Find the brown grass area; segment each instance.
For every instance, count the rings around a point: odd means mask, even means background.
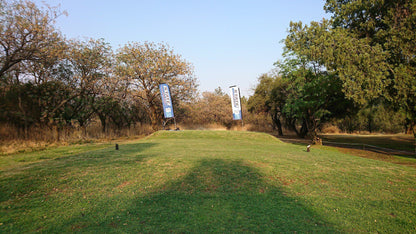
[[[34,127],[30,129],[25,133],[15,127],[8,125],[0,125],[0,155],[6,155],[23,152],[28,152],[42,150],[49,147],[66,145],[80,143],[103,142],[111,141],[116,139],[121,140],[136,139],[152,133],[153,131],[150,125],[143,124],[138,124],[129,128],[121,129],[110,129],[105,132],[103,132],[100,126],[96,124],[92,124],[86,128],[67,128],[57,131],[57,129],[43,128],[38,128]]]
[[[396,156],[387,154],[372,152],[373,151],[368,151],[356,149],[347,148],[333,147],[336,148],[341,152],[352,155],[361,157],[366,158],[383,161],[396,164],[408,166],[416,168],[416,160],[405,160]]]
[[[197,124],[194,125],[190,124],[182,125],[184,124],[178,124],[177,127],[182,130],[226,130],[228,129],[224,126],[219,124],[203,124],[205,125]]]
[[[404,165],[412,167],[416,167],[416,161],[413,152],[411,151],[414,146],[414,138],[412,135],[400,134],[369,134],[365,135],[359,134],[324,134],[320,136],[324,139],[324,145],[329,142],[350,143],[374,145],[385,148],[400,150],[396,152],[401,152],[401,150],[407,150],[408,154],[403,152],[404,157],[398,156],[389,151],[380,149],[378,152],[354,148],[346,145],[346,147],[336,146],[330,146],[326,145],[325,147],[330,147],[338,149],[341,152],[360,157],[383,161],[396,164]],[[279,136],[278,138],[284,142],[288,143],[301,144],[305,145],[312,143],[307,139],[302,139],[295,136]],[[317,148],[321,146],[313,146]]]
[[[416,145],[414,136],[407,134],[324,134],[320,136],[324,141],[329,142],[351,143],[356,144],[364,144],[373,145],[379,147],[397,150],[401,150],[411,152],[409,153],[415,152],[415,145]]]
[[[121,189],[133,183],[129,181],[126,181],[117,186],[118,189]]]
[[[44,141],[22,140],[2,140],[4,141],[0,141],[0,155],[5,155],[17,153],[22,152],[28,152],[42,150],[48,147],[51,147],[61,145],[66,145],[69,143],[65,142],[50,142]]]

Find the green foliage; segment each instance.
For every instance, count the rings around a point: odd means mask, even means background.
[[[377,1],[327,0],[325,10],[333,15],[330,20],[323,20],[319,22],[311,22],[310,25],[305,25],[301,22],[295,23],[291,22],[288,35],[285,41],[286,56],[293,56],[298,59],[297,63],[303,65],[311,73],[317,75],[316,71],[323,71],[335,81],[335,87],[340,89],[346,97],[361,107],[370,106],[376,100],[385,100],[384,105],[393,105],[395,112],[402,111],[406,114],[406,126],[415,129],[416,123],[415,105],[416,83],[416,50],[416,35],[415,31],[416,5],[415,1]],[[311,100],[306,100],[302,98],[309,89],[314,93],[320,94],[320,89],[314,90],[306,86],[293,92],[298,97],[287,104],[286,112],[298,117],[303,113],[302,109],[306,103],[312,104]],[[293,76],[308,77],[307,73],[298,70]],[[284,61],[283,67],[293,67],[294,63],[290,61]],[[317,79],[311,85],[327,87]],[[325,111],[314,110],[318,116],[325,115]],[[385,126],[379,128],[388,129],[397,128]],[[372,114],[365,114],[368,118],[373,119]],[[377,119],[381,121],[387,121],[381,117]],[[297,69],[288,69],[293,72]],[[314,103],[319,107],[319,102]],[[369,127],[370,131],[374,128]],[[325,96],[322,92],[320,95]]]
[[[415,134],[416,118],[416,78],[416,34],[415,30],[416,20],[416,2],[407,0],[401,1],[349,1],[327,0],[325,7],[326,11],[333,14],[332,18],[334,31],[347,31],[347,39],[356,38],[356,40],[363,41],[363,45],[372,50],[383,51],[380,53],[380,62],[384,63],[386,73],[381,76],[375,76],[375,81],[386,80],[385,85],[381,87],[380,95],[392,100],[395,106],[400,106],[406,113],[407,122],[412,126]],[[368,59],[365,58],[360,61],[368,67],[368,62],[372,60],[371,55]],[[371,80],[370,76],[367,80]]]
[[[351,133],[355,131],[379,132],[384,133],[401,133],[405,132],[405,113],[402,111],[397,111],[393,109],[388,105],[381,103],[379,104],[373,104],[365,107],[359,110],[358,112],[348,116],[345,118],[337,121],[339,127],[342,131]]]
[[[247,107],[249,112],[254,113],[261,115],[268,115],[271,117],[273,130],[277,130],[279,136],[283,135],[281,120],[283,105],[284,107],[286,97],[284,89],[284,83],[280,77],[266,74],[262,74],[258,79],[258,85],[257,85],[253,95],[249,99],[247,103]]]
[[[270,96],[274,85],[272,84],[274,83],[276,78],[271,76],[267,74],[262,74],[258,79],[258,83],[254,91],[254,93],[249,99],[247,103],[247,107],[250,112],[262,113],[266,113],[270,111],[271,107],[270,108],[269,102]]]
[[[3,103],[0,107],[1,112],[0,117],[0,121],[4,122],[8,122],[18,127],[23,128],[31,126],[35,124],[40,125],[46,125],[53,122],[58,123],[64,121],[64,108],[57,109],[52,112],[52,110],[70,95],[70,92],[65,85],[58,81],[51,81],[36,85],[32,83],[28,83],[21,85],[16,85],[9,88],[0,98],[0,103]],[[46,114],[47,118],[43,118]]]
[[[331,118],[342,117],[346,115],[353,107],[351,103],[345,97],[341,90],[342,83],[340,79],[332,73],[325,70],[318,61],[309,59],[301,54],[299,54],[295,51],[290,51],[288,47],[284,55],[286,60],[276,63],[282,78],[281,86],[276,86],[275,96],[273,96],[275,103],[280,103],[282,112],[284,115],[288,126],[303,138],[307,134],[315,141],[317,137],[317,131],[321,124]],[[296,128],[296,122],[301,122],[302,126],[299,132]]]
[[[314,62],[316,67],[324,66],[327,71],[333,73],[342,81],[342,89],[347,98],[351,99],[360,104],[364,104],[368,101],[378,97],[384,92],[390,81],[386,78],[387,70],[387,65],[385,62],[385,54],[380,46],[369,46],[367,39],[358,39],[343,29],[330,29],[330,21],[324,20],[320,23],[316,22],[311,22],[310,27],[301,23],[291,23],[288,36],[285,41],[286,49],[300,57],[306,62]]]

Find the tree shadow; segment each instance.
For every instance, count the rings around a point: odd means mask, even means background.
[[[267,182],[259,170],[241,160],[211,159],[204,159],[197,162],[187,173],[175,180],[168,181],[150,192],[142,193],[140,185],[135,184],[129,185],[128,191],[130,195],[119,193],[111,197],[103,196],[96,196],[92,199],[83,199],[81,194],[75,194],[65,199],[65,202],[75,202],[75,207],[80,207],[77,211],[66,214],[62,213],[49,215],[57,215],[56,219],[43,221],[39,218],[30,218],[35,222],[42,222],[35,225],[43,228],[36,231],[49,232],[70,232],[74,231],[89,232],[99,232],[157,233],[172,232],[176,233],[189,232],[195,233],[234,232],[339,232],[333,225],[312,210],[305,201],[300,200],[279,186]],[[106,149],[74,155],[40,163],[25,173],[7,178],[1,178],[2,191],[8,191],[0,196],[2,201],[18,199],[19,195],[25,196],[38,186],[45,192],[45,179],[55,179],[61,174],[72,170],[106,168],[119,166],[123,171],[129,163],[133,169],[138,168],[133,163],[147,159],[153,155],[139,153],[150,147],[154,147],[154,143],[140,143],[120,146],[120,155],[110,149]],[[57,209],[45,207],[45,204],[32,204],[24,203],[22,208],[15,208],[15,215],[25,210],[37,210],[51,212]],[[44,170],[47,166],[57,169],[51,170]],[[92,191],[99,193],[101,189],[97,188]],[[24,221],[25,226],[30,222]],[[25,229],[34,231],[30,227]],[[6,228],[7,222],[2,226]]]
[[[157,233],[172,232],[176,233],[189,232],[193,233],[232,232],[320,232],[338,232],[333,225],[307,207],[306,203],[289,194],[279,187],[270,184],[265,181],[259,171],[239,160],[204,159],[186,175],[177,180],[165,184],[149,194],[136,197],[126,209],[116,209],[107,215],[108,219],[102,221],[96,226],[89,226],[82,229],[88,231],[100,231],[105,230],[127,232],[140,232]],[[74,223],[73,219],[70,223]]]
[[[25,165],[25,168],[18,173],[7,176],[2,175],[0,178],[0,202],[10,200],[20,196],[27,196],[27,194],[34,194],[34,191],[40,191],[44,190],[45,184],[50,180],[56,180],[66,174],[74,171],[97,170],[104,170],[108,168],[120,167],[126,165],[130,165],[144,160],[149,157],[154,156],[149,154],[142,154],[140,153],[148,148],[153,147],[157,143],[136,143],[134,144],[128,144],[120,146],[120,150],[116,150],[112,147],[84,152],[66,156]]]

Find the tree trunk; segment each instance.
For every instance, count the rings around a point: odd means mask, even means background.
[[[28,139],[28,123],[25,109],[23,108],[21,95],[21,91],[19,90],[18,102],[18,106],[23,116],[24,124],[24,139]]]
[[[106,116],[103,114],[98,113],[99,118],[101,123],[102,131],[105,135],[107,130],[107,124],[106,126],[107,121],[106,120]]]
[[[298,130],[297,130],[295,125],[296,121],[292,119],[288,120],[289,119],[286,119],[286,123],[289,129],[295,132],[298,137],[299,135],[299,134]]]
[[[312,143],[313,144],[318,145],[322,145],[322,139],[318,137],[317,133],[315,132],[317,131],[314,131],[312,137],[311,135]]]
[[[59,130],[61,130],[59,126],[56,127],[57,137],[57,141],[60,142],[61,138],[61,131]]]
[[[278,134],[279,136],[283,136],[282,125],[278,114],[277,113],[273,113],[272,115],[271,113],[271,116],[274,126],[278,127],[277,128]]]
[[[308,132],[308,128],[307,123],[305,119],[303,119],[302,125],[300,131],[298,133],[298,137],[303,138],[305,138],[306,137]]]
[[[318,136],[317,134],[318,124],[313,115],[312,115],[307,119],[305,120],[307,127],[309,136],[312,141],[312,143],[318,145],[322,145],[322,141]]]
[[[406,118],[405,121],[405,134],[410,134],[414,133],[414,128],[412,122],[409,118]]]
[[[152,105],[150,105],[149,110],[149,114],[148,112],[151,122],[151,123],[153,130],[157,131],[159,127],[158,126],[157,115],[156,108]]]
[[[276,123],[278,130],[278,134],[279,136],[283,136],[282,125],[280,119],[277,119]]]

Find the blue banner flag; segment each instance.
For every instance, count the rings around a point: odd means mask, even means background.
[[[242,115],[240,97],[240,91],[238,87],[236,86],[231,86],[230,89],[231,102],[232,106],[233,119],[236,120],[242,120]]]
[[[173,118],[174,116],[173,107],[170,93],[169,86],[166,84],[160,84],[159,87],[162,101],[164,113],[164,117],[167,118]]]

